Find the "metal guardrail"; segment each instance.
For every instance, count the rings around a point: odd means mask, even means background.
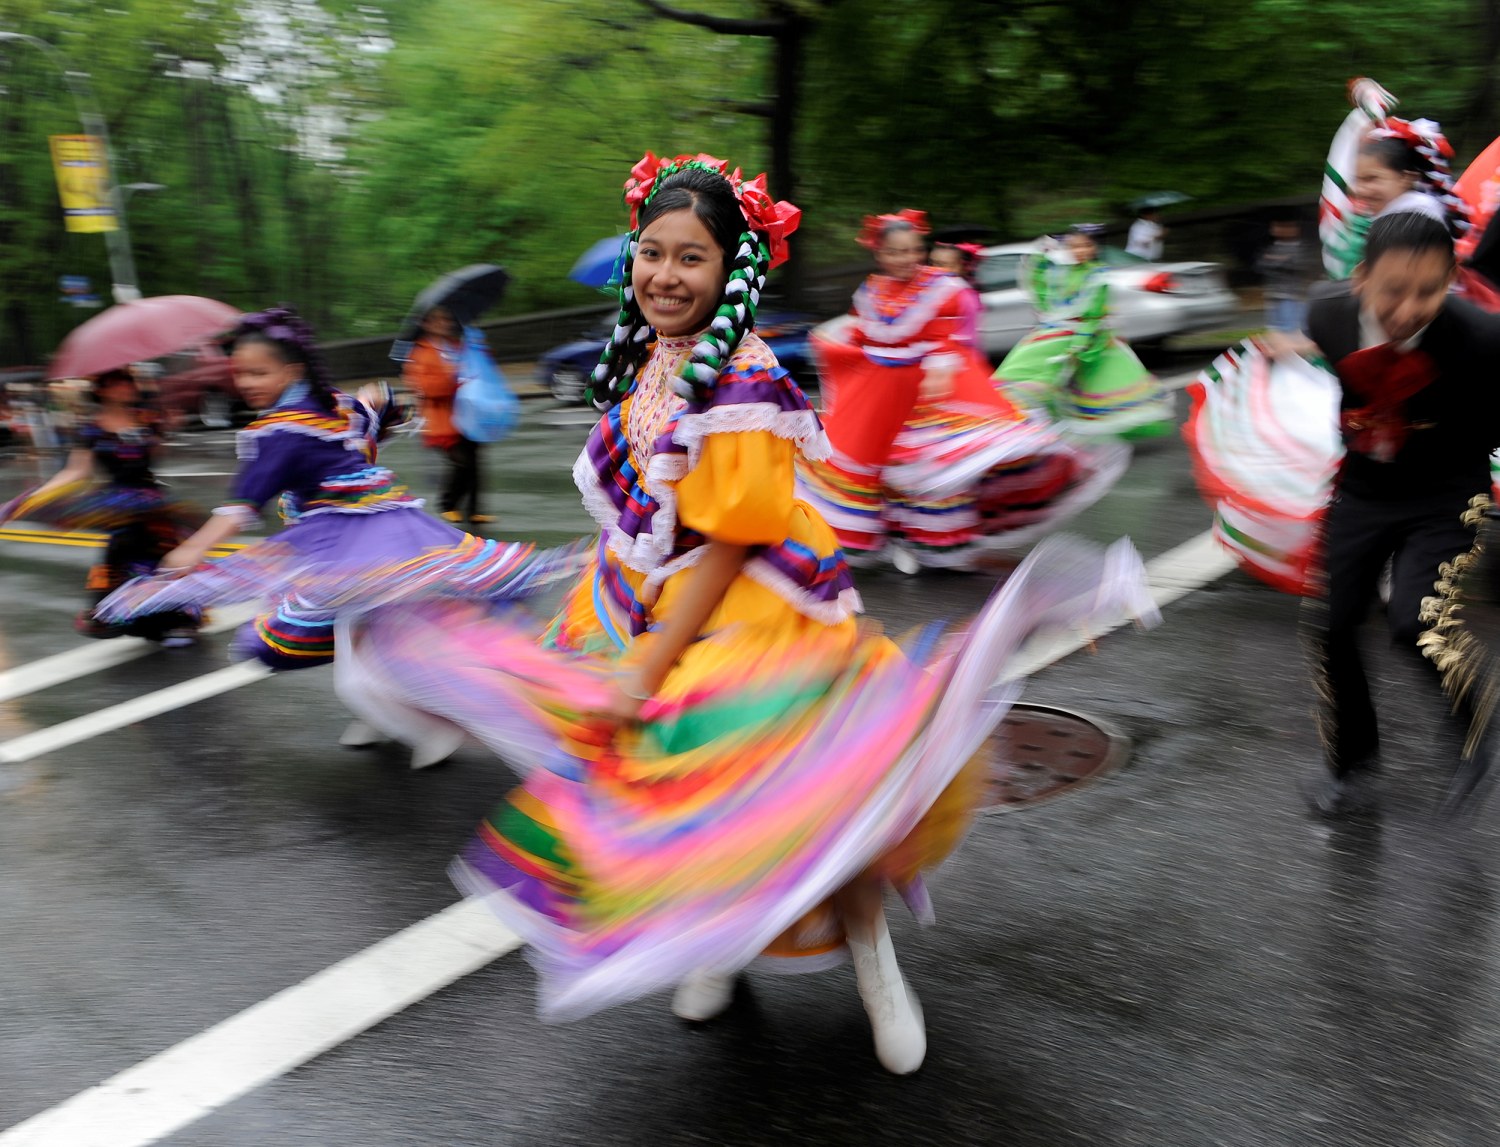
[[[1168,214],[1168,256],[1173,259],[1200,259],[1224,263],[1233,286],[1245,286],[1257,281],[1250,268],[1256,253],[1265,240],[1268,220],[1278,213],[1295,212],[1312,224],[1317,196],[1307,195],[1217,207],[1193,212],[1173,211]],[[530,363],[557,345],[578,338],[615,309],[603,302],[490,320],[479,324],[500,364]],[[325,363],[335,381],[394,376],[400,369],[388,356],[396,334],[330,341],[321,345]],[[847,311],[852,292],[872,268],[867,260],[804,272],[798,309],[821,320]],[[1106,232],[1111,238],[1124,235],[1130,224],[1110,225]],[[1308,243],[1316,242],[1309,226]],[[768,306],[780,301],[768,296]]]
[[[552,348],[579,337],[615,311],[614,305],[601,303],[496,319],[479,323],[496,361],[502,364],[531,363]],[[320,346],[324,362],[334,381],[387,377],[399,372],[399,367],[388,356],[396,335],[325,342]],[[803,300],[798,309],[822,319],[846,310],[853,290],[870,270],[869,263],[862,262],[810,272],[803,284]],[[778,301],[768,296],[766,305],[775,305]]]

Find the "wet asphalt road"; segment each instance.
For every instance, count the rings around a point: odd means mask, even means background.
[[[1107,718],[1135,741],[1122,772],[1047,805],[984,819],[932,884],[940,920],[926,931],[892,911],[898,953],[926,1011],[931,1051],[919,1076],[895,1080],[879,1070],[849,969],[787,979],[752,970],[728,1016],[697,1031],[679,1025],[656,997],[565,1027],[537,1023],[531,968],[514,952],[165,1138],[184,1147],[633,1144],[1302,1145],[1440,1144],[1486,1147],[1500,1141],[1500,966],[1498,808],[1457,824],[1432,813],[1457,742],[1428,677],[1369,634],[1387,745],[1385,815],[1366,824],[1332,829],[1305,817],[1293,785],[1318,756],[1296,634],[1297,603],[1232,572],[1169,607],[1160,630],[1118,633],[1036,675],[1026,697]],[[272,678],[19,764],[0,764],[0,1129],[29,1118],[454,903],[443,869],[480,815],[513,780],[504,766],[473,747],[442,768],[414,774],[396,750],[349,752],[334,744],[345,721],[326,669]],[[588,530],[567,476],[588,416],[531,402],[522,432],[487,455],[501,534],[557,541]],[[0,542],[0,670],[85,644],[69,630],[88,550]],[[1074,526],[1099,540],[1129,533],[1150,560],[1208,528],[1179,442],[1142,450],[1125,481]],[[222,668],[223,635],[195,649],[159,653],[0,705],[0,741]],[[991,587],[982,576],[860,574],[870,612],[894,627],[972,609]],[[227,435],[193,434],[162,468],[197,497],[212,502],[233,463]],[[388,454],[411,484],[431,493],[438,470],[413,442]],[[26,480],[16,461],[0,465],[0,495]]]

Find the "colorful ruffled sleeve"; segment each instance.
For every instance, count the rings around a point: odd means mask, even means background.
[[[712,400],[705,408],[684,410],[673,431],[674,442],[685,451],[684,471],[674,484],[678,525],[716,540],[741,545],[775,545],[787,539],[793,517],[796,457],[799,451],[811,457],[827,456],[827,438],[807,398],[761,340],[753,337],[737,352],[717,384]]]
[[[697,463],[677,484],[678,522],[714,540],[737,545],[771,545],[788,537],[793,509],[795,444],[767,430],[709,434],[704,440]]]
[[[261,524],[260,511],[268,502],[296,484],[301,453],[297,436],[287,431],[270,428],[259,429],[253,425],[241,433],[237,448],[242,462],[231,485],[229,500],[214,509],[213,514],[234,517],[242,530],[254,530]]]

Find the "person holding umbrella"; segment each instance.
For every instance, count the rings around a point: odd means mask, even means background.
[[[1159,261],[1162,257],[1167,229],[1160,221],[1161,207],[1152,203],[1148,203],[1138,209],[1136,218],[1129,229],[1125,251],[1129,254],[1148,261]]]
[[[73,447],[61,472],[0,508],[0,521],[25,518],[74,529],[102,529],[109,535],[102,560],[91,568],[87,584],[96,604],[131,577],[153,571],[159,561],[202,522],[203,515],[167,495],[152,471],[153,458],[163,443],[165,427],[161,413],[146,401],[128,366],[191,346],[232,326],[240,316],[238,309],[200,296],[174,295],[141,299],[111,307],[75,328],[57,349],[48,372],[49,380],[92,379],[93,412],[80,421]],[[153,616],[110,625],[96,619],[92,605],[77,617],[79,632],[98,639],[132,634],[175,645],[192,643],[202,615],[194,608],[160,612]]]
[[[439,499],[439,514],[450,523],[490,524],[494,518],[479,511],[482,481],[479,445],[500,439],[513,425],[515,404],[472,323],[502,297],[510,276],[501,266],[476,263],[442,276],[417,295],[390,355],[403,366],[403,382],[418,396],[424,444],[444,452],[448,470]]]
[[[0,509],[0,520],[29,519],[76,529],[103,529],[107,536],[103,557],[89,569],[86,587],[92,599],[74,623],[80,634],[95,638],[141,636],[170,647],[192,645],[203,614],[195,608],[167,611],[121,624],[106,624],[93,616],[95,606],[132,577],[153,572],[163,556],[187,538],[206,516],[167,494],[152,470],[153,457],[164,441],[163,412],[145,400],[130,371],[114,369],[95,377],[91,389],[95,412],[79,424],[65,466],[49,480]]]
[[[403,380],[418,398],[424,445],[444,452],[447,469],[439,500],[439,515],[455,524],[466,520],[473,525],[490,524],[494,518],[479,511],[481,482],[480,444],[463,436],[454,425],[454,403],[460,384],[459,366],[462,349],[462,330],[446,306],[435,306],[423,317],[421,333],[403,367]]]

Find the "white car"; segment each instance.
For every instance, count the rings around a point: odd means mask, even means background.
[[[1241,307],[1218,264],[1207,262],[1152,263],[1109,247],[1100,247],[1101,259],[1108,267],[1110,326],[1129,343],[1145,343],[1192,331],[1234,324]],[[1018,278],[1023,257],[1042,250],[1036,241],[986,247],[981,251],[975,274],[983,305],[979,334],[982,351],[996,363],[1036,325],[1037,315]]]

